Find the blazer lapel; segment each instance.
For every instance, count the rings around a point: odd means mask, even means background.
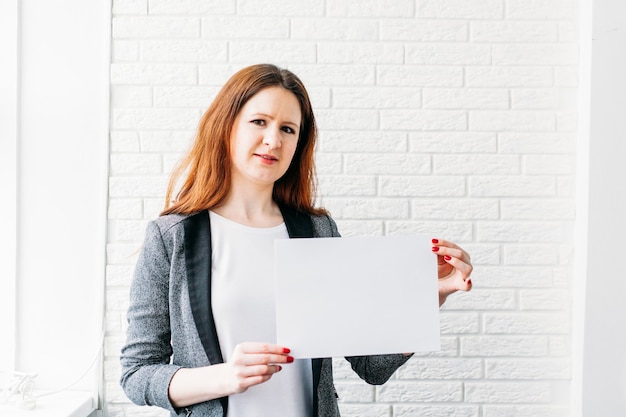
[[[184,221],[185,240],[185,256],[191,308],[198,333],[208,358],[211,364],[224,363],[218,340],[211,304],[211,237],[208,211],[203,211],[188,217]]]

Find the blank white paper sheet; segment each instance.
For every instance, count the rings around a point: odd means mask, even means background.
[[[277,343],[290,348],[295,358],[335,357],[412,352],[436,351],[440,349],[440,336],[436,256],[432,252],[430,239],[425,236],[389,236],[375,237],[288,239],[275,241],[276,285]]]

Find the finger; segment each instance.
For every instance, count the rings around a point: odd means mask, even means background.
[[[446,254],[443,258],[445,262],[451,265],[462,274],[464,281],[469,279],[474,267],[470,264],[465,262],[458,258],[447,255]]]
[[[282,370],[282,366],[278,365],[256,365],[252,366],[241,366],[235,367],[235,375],[239,378],[247,379],[256,377],[261,376],[270,376]]]
[[[238,344],[235,348],[235,351],[238,351],[242,353],[264,353],[281,355],[285,355],[290,353],[290,349],[283,346],[276,345],[267,343],[253,342],[246,342]]]
[[[295,359],[291,356],[285,355],[271,354],[244,354],[233,355],[233,363],[238,365],[249,366],[258,365],[279,364],[292,363]]]
[[[457,245],[451,246],[436,244],[433,243],[432,250],[434,252],[439,256],[447,255],[458,258],[462,260],[467,263],[471,262],[469,254]]]

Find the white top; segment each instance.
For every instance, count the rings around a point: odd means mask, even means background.
[[[289,239],[285,224],[268,228],[257,228],[241,225],[210,211],[212,249],[212,308],[218,337],[224,360],[229,361],[235,346],[242,342],[259,342],[276,343],[275,281],[274,276],[274,239]],[[282,365],[283,369],[266,382],[249,388],[246,392],[229,396],[228,417],[312,417],[312,405],[313,397],[311,359]]]

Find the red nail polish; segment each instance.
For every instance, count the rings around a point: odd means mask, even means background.
[[[452,259],[451,256],[447,255],[444,255],[444,259],[448,261]]]
[[[278,369],[279,372],[280,370],[281,372],[282,368],[279,364]]]
[[[469,278],[467,282],[471,287],[472,283],[471,278],[470,280]]]
[[[435,252],[439,251],[439,247],[432,247],[432,251]]]
[[[432,239],[432,243],[435,244],[439,243],[439,240],[437,239]]]
[[[294,361],[294,357],[290,356],[288,356],[287,359],[287,363],[292,363]]]
[[[289,353],[291,352],[289,348],[283,348],[283,352],[285,353]]]

